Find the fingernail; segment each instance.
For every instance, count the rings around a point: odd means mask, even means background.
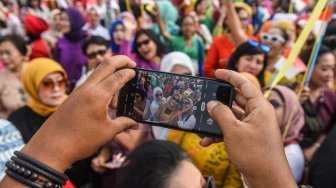
[[[218,105],[218,102],[214,101],[211,101],[207,103],[207,109],[210,111],[216,106]]]

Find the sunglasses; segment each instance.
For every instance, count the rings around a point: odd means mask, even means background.
[[[248,44],[254,47],[259,47],[262,52],[267,53],[270,51],[270,47],[269,47],[266,45],[261,44],[256,41],[252,40],[248,40]]]
[[[45,89],[49,90],[49,91],[53,90],[56,86],[60,88],[58,89],[65,89],[68,83],[66,79],[62,79],[62,80],[55,81],[51,80],[43,81],[41,84],[41,86]]]
[[[97,55],[104,56],[106,54],[107,50],[105,49],[103,50],[98,50],[98,51],[87,54],[87,57],[90,59],[96,58]]]
[[[205,188],[216,188],[216,186],[215,181],[213,176],[207,176],[209,177],[205,177],[206,181],[206,185]]]
[[[159,94],[155,94],[156,97],[163,96],[163,94],[161,93]]]
[[[136,94],[135,97],[137,98],[141,98],[139,97],[141,96]]]
[[[141,42],[138,42],[136,45],[137,48],[139,48],[143,45],[148,45],[149,44],[151,40],[149,39],[147,39]]]
[[[284,43],[285,41],[284,37],[283,37],[280,35],[274,35],[267,33],[262,33],[261,36],[261,41],[265,42],[278,43]]]

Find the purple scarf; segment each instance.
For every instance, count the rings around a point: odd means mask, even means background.
[[[70,7],[64,10],[67,14],[69,18],[71,29],[68,33],[64,34],[64,35],[67,39],[72,41],[77,42],[83,39],[87,36],[87,34],[82,28],[85,24],[84,18],[83,17],[79,10]]]

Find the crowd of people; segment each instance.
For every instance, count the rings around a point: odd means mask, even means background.
[[[0,148],[0,179],[5,175],[5,164],[10,158],[15,150],[19,150],[27,144],[52,114],[74,93],[85,83],[99,66],[114,56],[123,55],[133,60],[139,68],[176,74],[139,73],[139,82],[135,94],[134,109],[135,119],[166,123],[188,131],[200,126],[200,116],[194,112],[205,97],[203,92],[211,90],[198,78],[185,78],[178,75],[201,76],[217,79],[216,70],[225,69],[237,72],[251,82],[260,92],[269,93],[267,99],[274,108],[283,141],[284,151],[292,173],[297,184],[307,184],[317,187],[333,187],[336,179],[333,171],[335,154],[335,140],[332,136],[336,129],[336,3],[329,0],[320,19],[325,22],[326,28],[316,23],[295,60],[293,65],[275,88],[271,86],[281,69],[307,23],[317,2],[316,0],[120,0],[104,1],[100,0],[1,0],[0,5]],[[197,134],[154,126],[142,123],[139,130],[128,130],[117,135],[101,147],[92,155],[73,164],[64,173],[69,176],[68,187],[135,187],[122,174],[133,175],[130,169],[150,167],[150,163],[137,164],[131,161],[147,156],[150,162],[150,156],[162,151],[159,147],[164,147],[176,157],[176,161],[160,156],[177,167],[178,161],[190,160],[203,176],[213,179],[212,183],[218,187],[242,187],[247,186],[237,167],[232,163],[223,143],[215,143],[208,147],[203,147],[198,143],[203,139]],[[152,169],[164,175],[173,170],[161,163],[159,158],[152,157],[154,164],[168,169],[152,168],[145,172],[149,177]],[[158,180],[146,186],[164,187],[167,180],[155,176]],[[246,106],[238,103],[240,107],[232,106],[233,110],[240,111]],[[115,109],[109,108],[108,113],[110,117],[115,117]],[[206,118],[205,123],[211,125],[215,122],[213,118]],[[310,68],[313,53],[317,56],[315,62]],[[311,69],[311,77],[305,78],[305,73]],[[86,101],[89,106],[99,98]],[[153,140],[165,140],[161,142],[153,142]],[[316,44],[321,40],[321,46]],[[58,129],[63,129],[61,123]],[[73,111],[77,110],[74,104]]]

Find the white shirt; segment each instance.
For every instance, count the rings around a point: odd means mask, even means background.
[[[284,147],[286,156],[287,159],[293,175],[294,176],[297,183],[301,181],[304,169],[304,156],[303,152],[301,148],[298,144],[290,144]]]
[[[99,25],[94,28],[93,29],[89,27],[89,24],[86,24],[83,28],[84,30],[88,32],[89,35],[96,36],[100,36],[104,38],[104,39],[109,41],[110,39],[109,31],[104,27],[100,25]]]

